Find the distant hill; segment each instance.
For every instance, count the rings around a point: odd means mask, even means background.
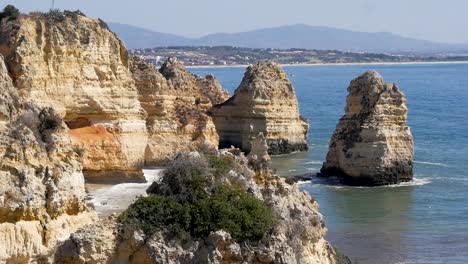
[[[234,33],[222,33],[212,34],[199,38],[189,38],[176,35],[157,32],[133,26],[113,23],[108,24],[126,44],[130,48],[146,48],[172,46],[223,46],[221,45],[255,48],[276,48],[281,49],[296,48],[329,50],[331,49],[349,51],[403,53],[407,52],[414,53],[455,52],[468,52],[468,44],[448,44],[408,38],[385,32],[374,33],[358,32],[348,30],[325,27],[318,27],[300,24],[255,30],[246,32]]]
[[[178,45],[188,46],[192,45],[194,40],[189,38],[172,34],[164,33],[157,32],[146,29],[139,27],[124,24],[114,23],[108,23],[109,27],[122,39],[128,48],[132,49],[143,48],[162,47]]]

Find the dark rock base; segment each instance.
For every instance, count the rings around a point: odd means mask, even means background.
[[[299,151],[306,151],[308,150],[308,146],[306,142],[302,143],[291,143],[287,140],[285,139],[282,139],[278,140],[267,140],[268,148],[268,154],[271,155],[277,155],[286,154]]]
[[[297,142],[292,143],[285,139],[267,139],[268,149],[268,155],[274,155],[289,154],[289,153],[306,151],[309,149],[306,142],[302,143],[295,143]],[[240,149],[247,154],[250,152],[250,149],[243,148],[242,144],[237,141],[232,140],[220,139],[219,149],[229,148],[233,146]]]
[[[354,186],[365,186],[369,187],[390,185],[397,184],[404,182],[408,182],[413,180],[413,174],[412,169],[408,170],[400,171],[402,170],[389,171],[377,176],[370,176],[364,175],[357,177],[352,176],[348,175],[338,168],[322,168],[320,173],[317,174],[318,177],[331,177],[333,176],[338,177],[340,183],[345,185]]]

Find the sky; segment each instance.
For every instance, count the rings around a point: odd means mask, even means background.
[[[89,16],[100,18],[108,22],[116,22],[138,26],[156,31],[176,34],[191,37],[197,37],[211,33],[226,32],[239,32],[256,29],[301,23],[316,26],[324,26],[368,32],[390,32],[409,37],[447,43],[468,43],[468,0],[288,0],[284,1],[274,0],[152,0],[55,0],[55,8],[74,10],[79,9]],[[52,0],[0,0],[1,7],[11,3],[18,7],[22,12],[39,11],[46,11],[51,8]]]

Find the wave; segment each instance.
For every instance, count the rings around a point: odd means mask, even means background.
[[[440,163],[429,162],[423,161],[414,161],[414,163],[420,164],[431,165],[435,166],[450,167],[446,164]]]
[[[412,181],[408,182],[403,182],[398,184],[383,186],[382,187],[392,188],[399,187],[417,186],[422,186],[431,183],[431,180],[427,178],[414,178]]]
[[[161,176],[162,169],[144,169],[143,172],[148,183],[124,183],[101,188],[94,191],[89,194],[90,198],[90,202],[94,205],[96,212],[100,215],[106,215],[123,211],[140,196],[145,196],[147,188],[155,181],[157,181]]]
[[[339,183],[337,179],[326,179],[313,177],[309,180],[302,180],[298,182],[299,185],[324,186],[328,188],[339,189],[356,189],[379,188],[390,188],[409,187],[413,187],[426,185],[431,183],[431,179],[427,178],[415,178],[409,182],[404,182],[397,184],[381,186],[370,187],[366,186],[354,186],[344,185]]]
[[[314,160],[310,160],[312,161],[308,161],[301,164],[315,164],[322,165],[323,163],[323,161]]]

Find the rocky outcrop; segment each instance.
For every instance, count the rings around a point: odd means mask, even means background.
[[[174,157],[175,153],[192,150],[206,145],[216,148],[218,144],[218,135],[212,120],[207,114],[207,110],[213,106],[226,100],[229,95],[227,91],[223,89],[214,76],[209,75],[203,78],[190,73],[176,58],[169,58],[158,71],[154,66],[136,57],[131,58],[130,67],[138,89],[142,106],[148,114],[146,121],[149,136],[145,159],[146,165],[160,164],[166,162]]]
[[[74,234],[58,251],[56,260],[62,263],[204,263],[329,263],[335,263],[335,251],[324,238],[326,231],[322,216],[318,210],[318,204],[307,193],[299,191],[297,185],[291,185],[286,183],[283,178],[274,175],[264,166],[253,166],[249,168],[245,165],[257,162],[262,163],[268,159],[263,147],[261,135],[256,140],[260,148],[255,150],[256,154],[251,156],[247,159],[238,149],[227,149],[218,154],[222,159],[231,160],[233,165],[232,169],[220,180],[226,184],[242,188],[264,202],[272,210],[275,221],[273,228],[263,240],[254,244],[236,241],[230,234],[222,230],[217,230],[202,238],[189,238],[182,240],[164,231],[157,232],[152,235],[145,235],[142,231],[131,226],[123,224],[116,219],[110,219],[100,223],[88,226]],[[171,192],[176,191],[184,198],[183,188],[177,183],[183,183],[186,179],[173,178],[169,181],[175,186],[168,186],[163,183],[154,183],[148,192],[155,193],[163,191]],[[187,154],[193,164],[203,163],[203,157],[197,153]],[[262,168],[255,171],[251,168]]]
[[[406,104],[406,100],[402,92],[392,83],[385,84],[381,76],[376,71],[369,71],[352,81],[348,89],[349,93],[345,110],[345,115],[341,118],[331,139],[329,151],[325,162],[321,170],[322,175],[327,176],[333,175],[340,176],[345,183],[361,185],[382,185],[410,181],[413,177],[413,157],[414,153],[413,140],[410,130],[406,123],[408,110]]]
[[[15,263],[44,262],[48,255],[59,241],[67,239],[70,234],[84,225],[94,222],[96,218],[95,214],[86,207],[85,202],[86,196],[80,158],[72,148],[65,124],[53,108],[46,108],[40,107],[19,98],[6,69],[2,56],[0,56],[0,185],[0,263]]]
[[[241,84],[230,99],[223,103],[215,106],[211,111],[220,139],[220,147],[223,148],[232,146],[240,148],[246,152],[250,152],[252,138],[263,132],[268,144],[269,153],[274,155],[306,150],[308,149],[307,140],[308,123],[300,116],[298,102],[293,87],[286,74],[279,65],[272,62],[262,61],[248,67]]]
[[[108,28],[104,22],[86,17],[79,12],[56,12],[47,14],[36,13],[28,15],[22,15],[16,20],[3,19],[0,25],[0,51],[3,55],[14,84],[20,95],[30,98],[42,106],[52,106],[63,117],[70,129],[73,144],[83,150],[85,176],[90,180],[105,180],[101,177],[110,176],[111,180],[118,178],[129,178],[143,179],[140,167],[143,163],[147,137],[145,122],[145,114],[138,100],[138,93],[128,67],[128,53],[122,42]]]

